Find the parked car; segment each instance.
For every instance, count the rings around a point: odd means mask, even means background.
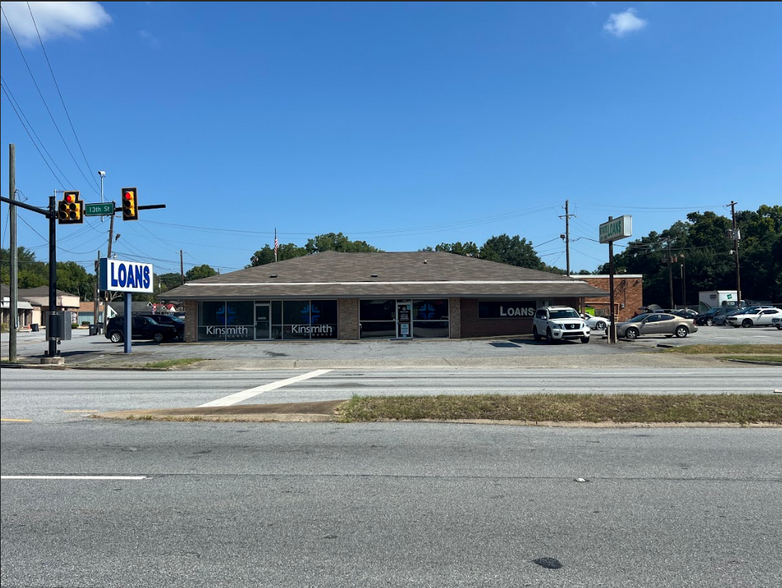
[[[723,324],[726,316],[731,312],[735,311],[736,307],[720,306],[711,309],[705,313],[696,316],[696,324],[710,326],[717,324]]]
[[[774,318],[782,317],[782,310],[774,307],[757,307],[755,308],[743,309],[737,313],[729,315],[726,320],[726,324],[734,327],[771,326]]]
[[[548,343],[570,339],[579,339],[583,343],[589,343],[591,330],[575,309],[565,306],[550,306],[537,309],[533,321],[533,337],[536,342],[545,336]]]
[[[132,339],[143,339],[153,340],[158,343],[175,339],[177,336],[177,328],[171,325],[162,325],[158,323],[153,319],[147,316],[137,316],[132,319],[131,331]],[[118,316],[109,320],[106,330],[105,335],[111,342],[116,343],[123,342],[125,335],[125,321],[124,316]]]
[[[662,311],[669,314],[671,314],[685,318],[693,319],[698,313],[692,309],[667,309]]]
[[[782,330],[782,317],[775,317],[773,318],[772,319],[772,325],[776,327],[778,330]]]
[[[682,338],[691,333],[697,332],[698,329],[693,319],[688,319],[665,313],[647,313],[633,318],[626,322],[617,323],[617,337],[633,340],[645,335],[663,335],[667,337],[675,336]]]
[[[611,322],[608,318],[590,315],[589,313],[582,313],[581,317],[585,320],[586,323],[591,329],[604,331]]]
[[[635,311],[634,317],[650,313],[663,312],[663,309],[659,305],[655,304],[650,304],[645,306],[644,306]]]
[[[694,318],[696,325],[704,326],[703,325],[709,326],[713,326],[713,318],[716,313],[720,310],[720,307],[710,308],[707,312],[697,314]]]
[[[184,341],[185,337],[184,330],[185,332],[185,321],[175,316],[168,314],[164,314],[144,313],[138,316],[148,316],[160,324],[165,325],[173,325],[177,330],[177,337],[180,341]]]

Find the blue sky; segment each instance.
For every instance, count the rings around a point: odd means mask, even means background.
[[[565,268],[564,203],[571,202],[571,270],[594,270],[607,260],[607,246],[598,244],[598,225],[612,215],[633,215],[633,239],[664,229],[693,210],[729,215],[732,199],[741,211],[782,202],[782,4],[778,3],[140,3],[29,3],[47,54],[42,50],[27,3],[3,2],[1,192],[8,196],[8,144],[16,145],[16,187],[31,205],[45,206],[54,190],[79,189],[85,202],[100,202],[99,170],[105,170],[104,197],[118,203],[121,187],[137,186],[141,205],[166,203],[167,209],[142,211],[138,222],[115,221],[117,257],[152,263],[156,273],[178,272],[181,249],[186,269],[206,263],[224,273],[245,267],[255,251],[273,242],[275,227],[280,242],[302,245],[314,235],[338,231],[387,251],[413,251],[443,242],[472,241],[480,246],[491,236],[505,233],[527,238],[547,264]],[[92,217],[82,225],[58,227],[58,261],[77,261],[91,272],[98,250],[106,254],[109,223]],[[47,221],[42,215],[20,210],[19,243],[47,260]],[[2,246],[9,247],[7,205],[2,205]],[[12,105],[12,100],[34,133],[32,141]]]

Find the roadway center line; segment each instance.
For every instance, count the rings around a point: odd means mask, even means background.
[[[99,476],[59,475],[27,475],[2,475],[0,479],[5,480],[115,480],[142,480],[146,479],[146,476]]]
[[[238,403],[268,391],[274,390],[288,385],[303,381],[322,375],[331,371],[329,368],[322,370],[318,370],[268,384],[263,385],[240,392],[201,405],[198,407],[215,407],[230,406]]]

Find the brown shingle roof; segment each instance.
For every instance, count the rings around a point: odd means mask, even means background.
[[[299,297],[306,298],[406,297],[428,296],[459,297],[499,297],[518,296],[575,297],[608,295],[603,291],[575,278],[442,252],[360,253],[324,252],[193,281],[165,293],[165,299],[218,299]]]

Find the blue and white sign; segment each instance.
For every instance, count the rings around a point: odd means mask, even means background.
[[[100,289],[105,291],[147,293],[153,293],[153,266],[149,264],[105,258],[100,259]]]

